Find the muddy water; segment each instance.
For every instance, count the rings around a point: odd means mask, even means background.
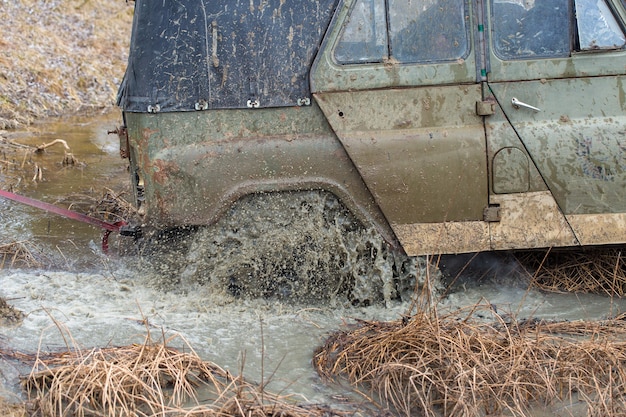
[[[13,143],[35,147],[61,139],[68,145],[69,151],[60,143],[46,148],[44,152],[25,152],[19,149],[4,151],[4,159],[14,164],[0,174],[0,182],[6,189],[67,208],[102,198],[106,186],[114,188],[116,192],[123,192],[127,177],[126,164],[119,156],[119,144],[116,136],[107,134],[107,130],[113,130],[122,121],[119,113],[112,111],[83,118],[59,119],[36,124],[24,130],[0,132],[0,136]],[[34,250],[44,263],[71,268],[86,262],[94,262],[93,258],[85,257],[85,252],[100,244],[101,232],[88,225],[51,214],[37,209],[0,199],[0,241],[21,240],[30,242]],[[63,165],[67,153],[74,155],[75,165]]]
[[[156,285],[160,279],[172,280],[138,267],[140,261],[131,256],[120,258],[101,254],[98,243],[101,232],[95,228],[0,200],[1,241],[28,240],[40,246],[43,253],[55,259],[54,267],[34,270],[4,269],[0,271],[0,295],[26,314],[21,325],[0,328],[0,347],[26,352],[49,351],[65,347],[67,343],[83,348],[142,343],[148,330],[156,338],[178,334],[185,338],[200,356],[236,373],[241,369],[248,378],[259,381],[271,379],[269,390],[298,394],[312,402],[335,403],[338,397],[348,395],[348,388],[324,384],[313,371],[310,363],[313,352],[327,334],[355,318],[383,320],[395,319],[409,310],[410,299],[355,307],[348,303],[302,303],[261,298],[239,299],[227,296],[199,283],[186,281],[178,288]],[[492,304],[500,314],[515,314],[518,318],[539,317],[562,319],[598,319],[626,310],[625,301],[598,296],[544,293],[527,289],[526,280],[513,263],[496,256],[483,256],[475,269],[466,269],[442,296],[438,307],[443,310],[453,310],[479,302]],[[44,181],[22,185],[22,193],[53,202],[59,196],[109,186],[126,178],[125,163],[118,158],[117,137],[105,133],[119,123],[118,114],[37,126],[37,130],[12,135],[13,140],[37,145],[59,137],[66,138],[78,160],[84,162],[83,166],[69,169],[54,162],[45,165]],[[24,365],[0,359],[0,393],[19,393],[18,376],[29,371]],[[469,258],[449,257],[441,260],[441,265],[454,277]],[[63,157],[63,150],[47,151],[45,158]]]

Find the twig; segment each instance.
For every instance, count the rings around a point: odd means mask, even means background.
[[[56,139],[51,142],[46,144],[39,145],[36,149],[35,151],[37,152],[41,152],[45,150],[47,148],[59,143],[63,145],[66,150],[69,152],[70,148],[65,140],[61,139]]]

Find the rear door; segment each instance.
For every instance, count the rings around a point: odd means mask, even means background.
[[[607,244],[626,241],[626,62],[623,3],[604,0],[489,0],[489,50],[488,95],[498,103],[498,111],[486,119],[491,175],[490,203],[502,205],[503,221],[492,225],[492,246],[496,248]]]
[[[489,227],[482,219],[488,203],[488,183],[485,134],[482,117],[476,114],[476,103],[482,101],[482,91],[476,63],[475,8],[466,0],[347,0],[341,3],[311,73],[311,84],[315,99],[354,163],[403,246],[409,254],[475,251],[489,249]]]

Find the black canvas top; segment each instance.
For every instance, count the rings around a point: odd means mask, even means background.
[[[126,112],[164,112],[227,108],[266,107],[292,106],[302,104],[310,97],[308,74],[312,62],[327,28],[338,0],[136,0],[128,68],[118,94],[118,105]]]

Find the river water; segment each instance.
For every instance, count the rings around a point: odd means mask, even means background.
[[[238,299],[217,294],[205,286],[189,283],[182,288],[166,289],[154,284],[160,277],[136,266],[140,263],[132,256],[120,257],[102,254],[99,243],[101,230],[12,202],[0,200],[0,244],[11,241],[28,241],[50,262],[47,268],[12,269],[6,267],[0,271],[0,296],[26,314],[20,325],[0,327],[0,348],[29,352],[62,350],[68,342],[80,348],[115,346],[143,342],[148,328],[155,338],[180,334],[200,356],[238,374],[241,370],[252,381],[271,381],[267,390],[296,394],[313,403],[334,403],[339,396],[349,396],[349,388],[325,384],[313,371],[311,360],[315,348],[323,343],[325,336],[355,319],[394,320],[409,310],[410,300],[356,307],[346,303],[303,303],[260,298]],[[24,131],[7,134],[16,142],[37,145],[59,138],[66,140],[81,165],[67,168],[59,164],[64,150],[51,148],[41,157],[40,164],[45,167],[42,181],[35,183],[26,178],[19,181],[18,192],[53,203],[60,195],[88,193],[125,182],[127,164],[119,158],[117,137],[106,133],[121,122],[117,112],[86,118],[44,123]],[[477,267],[466,269],[446,291],[446,279],[441,282],[439,310],[452,310],[480,302],[491,304],[501,313],[510,313],[519,318],[598,319],[626,311],[624,300],[593,295],[551,294],[528,288],[527,281],[513,262],[495,255],[484,255],[472,261]],[[19,375],[29,371],[25,364],[0,359],[0,394],[19,395]],[[452,277],[469,261],[469,257],[448,257],[439,261]]]

